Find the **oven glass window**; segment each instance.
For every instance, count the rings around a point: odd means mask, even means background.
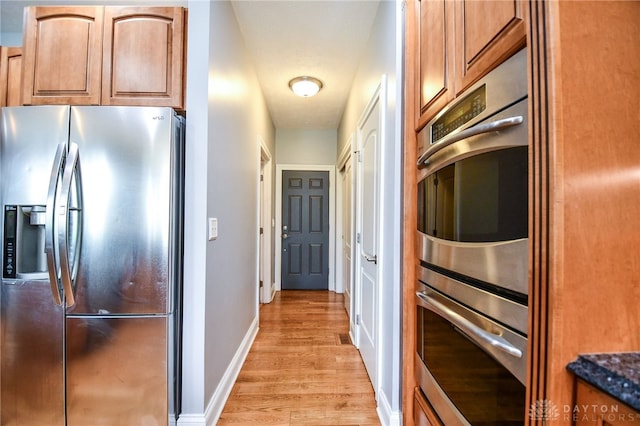
[[[474,344],[450,323],[434,313],[418,305],[417,341],[418,353],[428,369],[448,397],[470,424],[477,426],[493,426],[522,425],[526,415],[525,404],[525,386],[492,357]]]
[[[513,240],[527,237],[527,205],[528,201],[527,182],[527,147],[523,146],[488,152],[463,159],[452,164],[423,179],[418,185],[418,229],[423,233],[446,240],[462,242],[492,242]]]

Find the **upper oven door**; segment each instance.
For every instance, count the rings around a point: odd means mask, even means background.
[[[419,172],[417,202],[418,226],[417,253],[421,260],[430,264],[525,295],[528,291],[528,156],[527,101],[524,99],[477,126],[508,120],[520,122],[507,128],[471,135],[433,151],[426,159],[427,164]]]
[[[528,146],[528,107],[527,98],[525,97],[485,120],[468,127],[457,133],[453,133],[433,144],[423,151],[418,161],[419,175],[424,176],[435,172],[450,164],[468,157],[488,152],[514,147]],[[427,126],[418,135],[418,139],[429,139],[431,126]]]

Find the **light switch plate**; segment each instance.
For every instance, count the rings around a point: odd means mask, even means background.
[[[208,240],[210,241],[216,239],[218,236],[218,222],[217,218],[208,218]]]

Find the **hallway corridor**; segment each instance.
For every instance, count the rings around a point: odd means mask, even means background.
[[[380,425],[376,411],[374,393],[358,351],[350,343],[348,335],[348,321],[342,295],[326,291],[283,291],[277,293],[273,301],[260,307],[260,329],[245,363],[217,424],[224,425]]]

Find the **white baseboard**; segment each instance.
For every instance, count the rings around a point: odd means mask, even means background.
[[[356,334],[354,330],[350,328],[349,334],[351,341],[355,348],[359,350],[359,342],[357,338],[356,339]],[[352,324],[350,322],[350,327],[351,327]]]
[[[180,414],[177,424],[181,426],[206,426],[206,419],[204,414]]]
[[[210,400],[203,414],[181,414],[178,420],[178,426],[202,426],[215,425],[218,421],[237,378],[249,352],[257,334],[259,327],[259,320],[257,316],[251,325],[235,355]]]
[[[401,412],[392,410],[390,405],[384,393],[380,392],[378,399],[377,413],[382,426],[401,426],[401,421],[402,419]]]

